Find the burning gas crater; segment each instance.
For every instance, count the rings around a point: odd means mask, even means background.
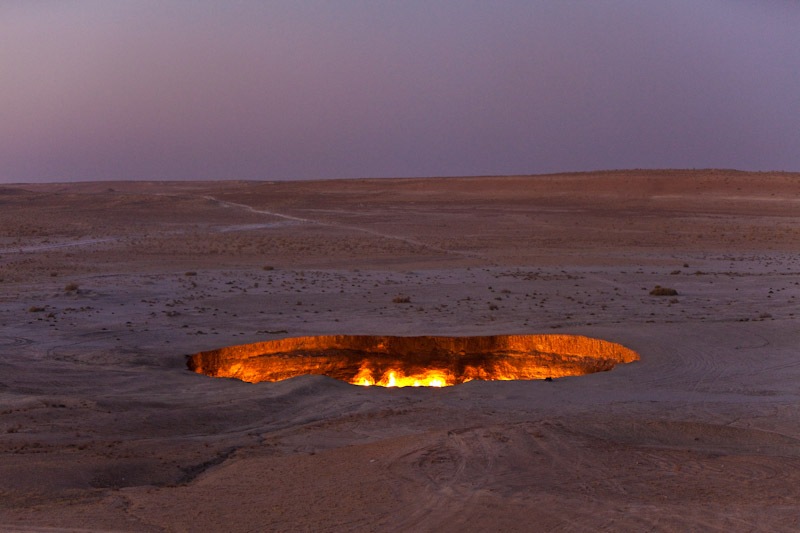
[[[187,362],[189,370],[214,377],[230,377],[249,382],[278,381],[306,374],[326,375],[355,385],[392,387],[423,386],[439,387],[455,385],[473,380],[531,380],[581,375],[610,370],[617,364],[640,360],[637,353],[619,344],[581,336],[565,335],[520,335],[449,337],[431,336],[411,337],[348,335],[291,338],[222,348],[189,356]]]

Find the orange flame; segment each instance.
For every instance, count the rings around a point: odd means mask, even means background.
[[[441,387],[453,385],[457,383],[455,376],[450,375],[446,372],[441,370],[429,370],[422,373],[417,373],[406,375],[401,369],[393,369],[384,372],[376,379],[369,368],[362,367],[359,371],[353,378],[350,383],[362,386],[405,387],[418,387],[422,386],[433,387]]]

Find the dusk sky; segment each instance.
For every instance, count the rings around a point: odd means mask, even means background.
[[[95,180],[291,179],[522,174],[628,168],[725,168],[800,171],[800,2],[789,0],[596,0],[420,1],[290,0],[286,1],[6,0],[0,1],[0,182]]]

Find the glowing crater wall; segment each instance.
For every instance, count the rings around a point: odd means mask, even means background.
[[[191,371],[215,377],[230,377],[250,382],[278,381],[301,375],[320,374],[358,385],[405,386],[450,386],[473,380],[529,380],[581,375],[612,369],[617,364],[639,360],[639,354],[621,345],[598,339],[572,335],[509,335],[454,337],[432,336],[408,337],[356,335],[337,335],[291,338],[222,348],[189,356],[187,364]]]

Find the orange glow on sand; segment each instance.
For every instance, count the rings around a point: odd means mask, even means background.
[[[640,359],[637,353],[617,343],[575,335],[514,335],[471,337],[424,337],[354,336],[341,335],[291,338],[223,348],[188,356],[187,366],[191,371],[215,377],[233,377],[247,382],[278,381],[306,374],[326,375],[355,385],[390,387],[445,387],[476,380],[531,380],[580,375],[609,370],[619,363],[628,363]]]

